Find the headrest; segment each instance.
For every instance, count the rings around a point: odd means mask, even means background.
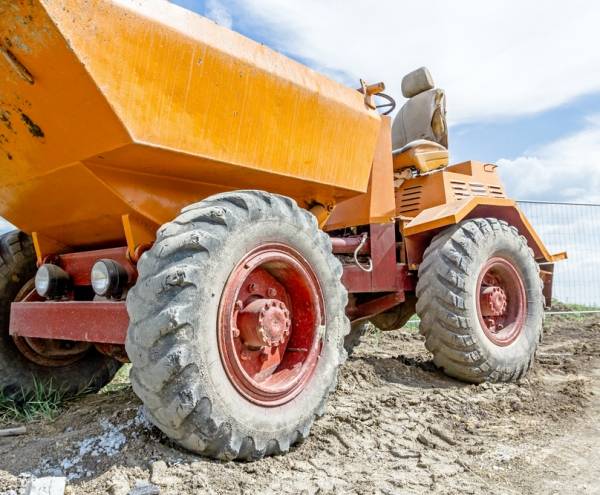
[[[404,98],[411,98],[423,92],[434,88],[434,83],[431,75],[429,71],[426,67],[421,67],[411,72],[403,77],[401,87]]]

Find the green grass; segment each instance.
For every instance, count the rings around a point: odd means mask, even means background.
[[[403,329],[408,330],[415,331],[419,329],[420,320],[419,319],[416,314],[404,325]]]
[[[23,389],[19,392],[7,396],[4,392],[0,391],[0,423],[29,422],[41,419],[53,419],[61,410],[65,402],[65,392],[58,389],[51,381],[45,383],[34,379],[33,389],[29,391]]]
[[[52,381],[33,380],[33,388],[29,391],[22,389],[16,393],[6,394],[0,390],[0,425],[6,424],[25,423],[40,420],[52,420],[63,410],[67,403],[86,394],[90,389],[84,390],[74,396],[68,395]],[[117,392],[130,387],[129,376],[130,364],[123,365],[110,383],[100,390],[100,394],[108,394]]]

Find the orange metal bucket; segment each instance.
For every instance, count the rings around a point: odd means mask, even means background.
[[[149,236],[182,207],[216,192],[244,188],[261,189],[292,196],[304,206],[316,201],[327,205],[357,195],[367,188],[381,120],[377,113],[365,107],[362,95],[227,29],[163,0],[0,0],[0,214],[25,231],[34,232],[58,250],[123,244],[122,214],[127,214]]]

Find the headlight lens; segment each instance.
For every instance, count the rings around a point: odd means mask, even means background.
[[[91,283],[94,291],[98,296],[107,297],[120,296],[128,283],[129,278],[127,272],[123,266],[113,260],[107,259],[103,259],[98,261],[93,265],[91,273]]]
[[[93,265],[91,276],[91,281],[93,289],[95,293],[101,296],[107,295],[110,283],[110,276],[106,264],[102,262],[98,262]]]
[[[35,278],[35,287],[37,292],[41,297],[53,299],[64,296],[70,285],[70,277],[63,269],[56,265],[50,264],[44,264],[37,270]]]

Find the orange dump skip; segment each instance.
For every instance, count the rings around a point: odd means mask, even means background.
[[[379,114],[366,108],[359,94],[259,44],[163,0],[0,0],[0,214],[25,231],[35,232],[47,241],[71,248],[123,244],[122,215],[128,215],[150,232],[176,215],[180,208],[216,192],[242,188],[263,189],[293,197],[303,205],[316,201],[327,204],[351,197],[366,191],[380,126]]]

